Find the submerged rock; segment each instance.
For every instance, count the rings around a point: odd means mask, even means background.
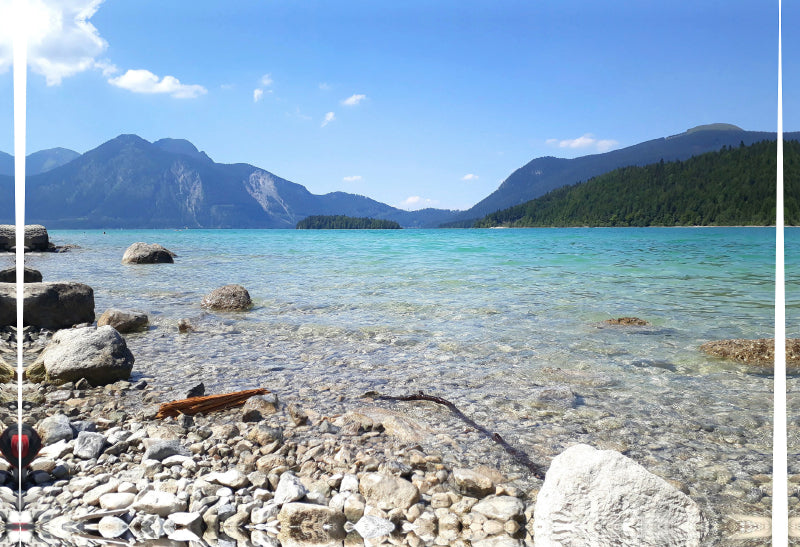
[[[754,340],[732,339],[730,340],[712,341],[701,345],[700,349],[706,353],[718,357],[734,360],[748,364],[772,368],[774,364],[774,339],[758,339]],[[796,369],[800,368],[800,339],[786,339],[786,366]]]
[[[636,317],[619,317],[621,318],[609,319],[605,320],[604,323],[611,325],[634,326],[648,326],[651,324],[649,322],[643,319]]]
[[[698,505],[687,496],[665,481],[623,455],[609,450],[600,451],[580,443],[567,449],[553,460],[537,498],[534,514],[534,540],[537,545],[559,545],[563,544],[590,545],[689,546],[699,545],[707,530],[707,525]]]
[[[122,261],[123,264],[143,264],[166,263],[173,263],[175,254],[162,246],[158,244],[150,244],[142,242],[137,242],[128,247],[123,256]]]
[[[214,290],[203,298],[201,304],[202,307],[220,311],[240,311],[249,310],[253,304],[250,296],[248,292],[243,286],[236,284],[229,284]]]
[[[135,332],[146,328],[148,324],[148,319],[147,315],[141,312],[128,310],[122,310],[114,308],[110,308],[103,313],[97,321],[97,327],[108,325],[114,327],[118,332],[123,333]]]

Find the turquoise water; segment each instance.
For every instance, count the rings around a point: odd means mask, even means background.
[[[174,389],[174,393],[203,380],[209,393],[263,386],[324,412],[339,413],[360,402],[365,391],[402,394],[423,390],[450,399],[460,408],[547,464],[552,457],[575,441],[622,450],[655,473],[680,482],[711,513],[769,514],[769,487],[750,478],[770,472],[772,382],[768,373],[704,355],[697,347],[713,339],[773,337],[774,229],[742,228],[589,229],[341,231],[248,230],[126,231],[51,231],[52,241],[81,247],[62,254],[32,254],[27,261],[49,281],[71,279],[93,286],[98,314],[108,307],[141,309],[150,315],[150,331],[126,337],[136,357],[135,373]],[[485,464],[487,458],[523,481],[525,475],[474,436],[451,433],[458,427],[432,409],[408,406],[401,409],[435,428],[437,421],[446,424],[438,438],[456,460]],[[207,314],[199,307],[202,296],[228,282],[245,285],[256,304],[251,313]],[[124,266],[120,262],[124,250],[135,241],[159,243],[178,254],[174,265]],[[794,286],[800,258],[797,230],[787,230],[787,278]],[[652,323],[649,327],[608,327],[604,319],[635,315]],[[569,387],[575,399],[542,400],[540,387]],[[178,335],[177,321],[189,317],[199,332]],[[789,317],[800,307],[800,294],[787,288]],[[790,321],[789,336],[799,336],[797,321]]]

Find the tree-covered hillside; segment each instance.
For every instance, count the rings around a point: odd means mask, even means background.
[[[402,227],[397,222],[386,220],[381,220],[369,218],[358,218],[339,215],[318,215],[308,217],[298,222],[296,228],[299,229],[399,229]]]
[[[774,225],[776,204],[776,141],[763,141],[750,146],[728,147],[683,161],[661,162],[641,167],[624,167],[572,186],[560,188],[532,201],[491,214],[476,223],[475,227],[591,226]],[[797,225],[800,220],[800,143],[788,140],[784,146],[784,170],[787,225]]]

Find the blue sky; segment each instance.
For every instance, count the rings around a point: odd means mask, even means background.
[[[732,123],[751,130],[776,130],[777,2],[749,1],[493,1],[409,0],[405,2],[261,0],[171,2],[144,0],[35,0],[46,14],[62,14],[64,26],[41,30],[32,46],[28,89],[28,152],[60,145],[83,153],[122,133],[135,133],[150,141],[165,137],[186,138],[221,163],[248,162],[319,193],[339,190],[361,194],[401,208],[467,208],[493,191],[512,171],[538,156],[573,157],[626,146],[714,122]],[[0,119],[0,150],[13,151],[10,69],[0,75]],[[793,40],[784,30],[785,130],[800,129],[799,112],[791,104]],[[784,5],[784,29],[797,28],[797,14]]]

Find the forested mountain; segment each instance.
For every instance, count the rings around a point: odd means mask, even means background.
[[[72,150],[58,147],[35,152],[26,156],[26,174],[32,175],[48,171],[65,164],[79,157],[80,154]],[[14,176],[14,156],[0,151],[0,175]]]
[[[459,213],[457,220],[467,221],[481,218],[490,213],[529,201],[557,188],[577,183],[621,167],[646,165],[663,161],[685,160],[693,156],[720,149],[724,146],[737,146],[742,142],[747,145],[766,140],[776,140],[776,133],[747,131],[729,124],[713,124],[694,128],[677,135],[652,140],[618,150],[570,159],[547,157],[537,158],[515,171],[490,195],[466,211]],[[800,139],[800,133],[786,133],[785,139]],[[470,221],[463,225],[471,225]]]
[[[476,227],[589,226],[774,225],[776,216],[776,142],[765,141],[748,146],[728,147],[682,161],[660,162],[645,166],[624,167],[575,185],[557,189],[524,204],[493,213],[476,223]],[[800,194],[800,142],[790,140],[784,144],[785,168],[786,224],[797,224],[800,219],[797,205]]]
[[[363,196],[338,192],[315,196],[304,187],[248,164],[218,164],[186,140],[164,139],[151,143],[135,135],[121,135],[59,167],[26,178],[26,222],[43,224],[50,228],[294,228],[299,220],[311,215],[342,214],[355,217],[368,217],[393,220],[407,227],[435,226],[451,218],[454,212],[441,210],[403,211]],[[13,222],[13,185],[11,177],[0,177],[0,222]]]
[[[397,222],[385,220],[381,220],[369,218],[357,218],[340,215],[322,215],[308,217],[298,222],[296,229],[399,229],[402,227]]]

